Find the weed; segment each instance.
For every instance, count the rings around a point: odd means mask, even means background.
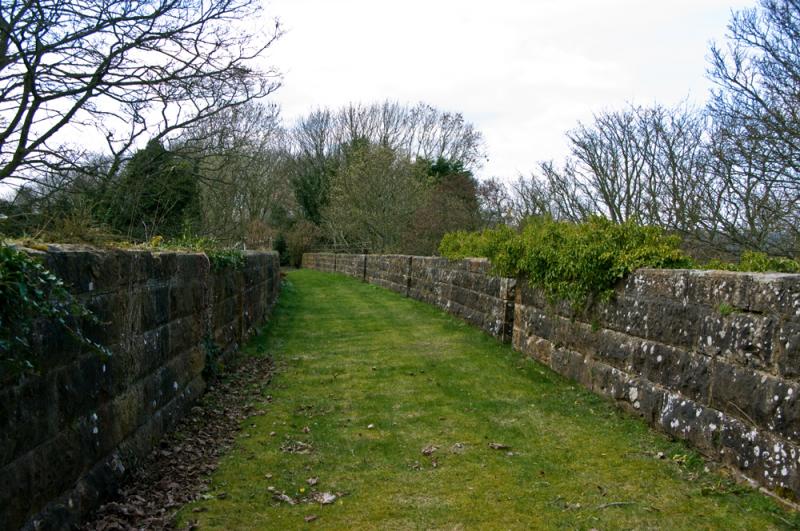
[[[734,313],[735,309],[733,306],[725,302],[718,304],[717,310],[720,315],[724,317],[728,316]]]

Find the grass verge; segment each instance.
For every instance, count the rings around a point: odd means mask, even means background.
[[[248,419],[233,451],[223,459],[213,477],[209,494],[179,511],[178,525],[196,524],[201,529],[533,529],[537,528],[618,529],[778,529],[800,526],[799,515],[782,510],[774,501],[710,468],[697,454],[617,411],[612,405],[440,310],[352,279],[306,270],[290,272],[270,327],[247,347],[245,354],[274,356],[275,374],[270,398],[261,405],[267,414]]]

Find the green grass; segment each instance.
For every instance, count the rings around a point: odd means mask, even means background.
[[[180,510],[179,523],[197,520],[201,529],[617,529],[754,529],[787,528],[800,523],[797,515],[780,509],[773,500],[705,469],[700,456],[648,429],[644,424],[617,411],[610,403],[589,393],[483,333],[430,306],[348,278],[301,269],[289,274],[271,324],[245,351],[251,355],[272,355],[278,367],[265,415],[249,418],[234,450],[223,459],[213,477],[211,495]],[[269,487],[293,497],[307,496],[311,490],[348,493],[332,505],[302,504],[293,506],[275,501]],[[310,454],[286,453],[280,447],[287,441],[301,441],[312,445]],[[491,450],[490,441],[510,445],[510,450]],[[431,444],[440,448],[430,456],[423,456],[421,450]],[[316,487],[306,485],[309,477],[319,477]],[[314,514],[319,518],[308,524],[303,517]]]

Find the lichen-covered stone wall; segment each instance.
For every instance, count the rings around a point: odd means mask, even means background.
[[[366,276],[366,263],[367,255],[363,254],[355,254],[351,255],[345,254],[336,255],[335,272],[341,273],[361,280],[364,280]]]
[[[19,384],[0,388],[0,521],[0,529],[34,528],[55,529],[67,528],[114,490],[121,476],[150,450],[162,435],[173,427],[205,388],[203,373],[209,351],[224,353],[235,349],[266,317],[277,296],[280,282],[279,263],[277,253],[247,253],[244,268],[214,272],[204,254],[104,251],[52,247],[41,255],[47,267],[62,278],[99,318],[102,324],[89,327],[88,336],[111,349],[113,355],[106,360],[86,350],[57,328],[43,323],[41,336],[34,347],[41,362],[39,375],[25,377]]]
[[[734,466],[746,476],[775,492],[800,496],[800,275],[645,269],[635,272],[618,287],[613,301],[576,314],[568,304],[551,304],[540,291],[530,288],[525,281],[491,277],[488,263],[482,260],[449,261],[440,257],[366,256],[366,280],[442,308],[505,340],[512,336],[514,347],[601,395],[607,396],[660,430],[689,443],[711,457]],[[310,256],[309,265],[319,260]]]
[[[707,271],[645,269],[635,272],[617,290],[614,301],[577,315],[564,305],[549,305],[541,293],[523,285],[517,294],[513,339],[514,348],[529,354],[558,372],[613,400],[666,433],[685,440],[708,455],[739,469],[745,475],[772,490],[800,495],[800,364],[800,275],[756,274]]]
[[[436,257],[414,257],[411,261],[409,297],[433,304],[503,340],[510,340],[513,327],[513,317],[516,283],[514,279],[504,278],[491,275],[489,262],[484,259],[452,260]]]
[[[335,272],[335,267],[337,255],[332,253],[305,253],[301,260],[301,267],[313,269],[326,272]]]
[[[386,288],[406,296],[409,296],[409,289],[411,262],[412,257],[407,255],[367,255],[365,280],[370,283],[376,285]]]

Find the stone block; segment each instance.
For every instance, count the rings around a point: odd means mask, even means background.
[[[76,419],[96,411],[98,407],[112,396],[113,389],[112,374],[108,366],[108,361],[97,355],[90,354],[73,364],[58,371],[56,375],[56,385],[57,395],[56,402],[60,429],[64,429],[74,423]]]
[[[344,274],[351,277],[363,280],[365,278],[366,262],[367,255],[363,254],[336,254],[335,268],[336,272]]]
[[[176,319],[195,314],[200,314],[205,310],[206,300],[206,294],[205,287],[200,281],[189,281],[191,282],[175,283],[171,284],[169,288],[169,319]]]
[[[748,310],[757,313],[781,315],[788,319],[800,320],[800,274],[768,273],[770,274],[752,274]]]
[[[57,434],[59,424],[58,409],[57,370],[40,377],[34,377],[14,386],[4,387],[0,393],[0,468]]]
[[[800,375],[800,319],[794,319],[790,321],[785,320],[779,324],[773,345],[773,353],[778,374],[783,377],[797,380]]]
[[[749,313],[735,313],[725,316],[718,314],[703,315],[698,324],[698,333],[696,349],[710,355],[717,354],[733,363],[743,367],[750,367],[770,372],[774,363],[772,353],[776,324],[775,318],[768,315],[760,315]]]
[[[143,330],[150,330],[162,326],[168,322],[170,305],[169,285],[163,284],[158,285],[150,285],[142,291],[141,318],[141,325]]]

